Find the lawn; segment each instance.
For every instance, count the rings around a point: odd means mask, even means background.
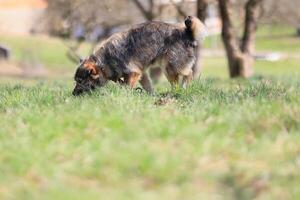
[[[76,98],[71,95],[73,84],[71,75],[61,78],[26,80],[22,79],[0,78],[0,199],[18,200],[47,199],[170,199],[234,199],[242,200],[259,199],[300,199],[300,87],[300,59],[294,58],[273,62],[260,61],[256,63],[256,75],[248,80],[231,80],[227,79],[226,62],[223,58],[205,58],[204,63],[203,75],[186,90],[171,91],[169,85],[163,82],[156,86],[156,94],[151,96],[139,91],[130,90],[111,83],[106,87],[90,95]],[[42,48],[35,52],[39,61],[55,72],[60,66],[72,73],[74,66],[62,56],[66,49],[59,41],[46,38],[15,38],[11,36],[0,36],[1,40],[18,52],[13,57],[14,62],[22,61],[27,44],[35,43]],[[266,30],[262,30],[259,36],[257,45],[260,50],[300,53],[300,40],[288,35],[265,38]],[[284,44],[287,48],[280,48],[277,42]]]

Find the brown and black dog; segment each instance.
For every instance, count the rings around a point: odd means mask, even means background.
[[[160,22],[147,22],[139,25],[127,31],[115,34],[100,44],[92,55],[80,63],[75,75],[76,86],[72,94],[77,95],[93,90],[97,87],[104,86],[106,82],[110,80],[122,83],[134,88],[139,80],[144,89],[152,94],[153,91],[151,81],[148,76],[147,71],[151,66],[158,65],[162,68],[169,82],[174,86],[179,83],[180,78],[182,78],[181,84],[185,88],[192,78],[192,69],[195,63],[196,55],[196,50],[198,43],[202,39],[205,32],[205,26],[198,18],[189,16],[185,20],[185,24],[171,24]]]

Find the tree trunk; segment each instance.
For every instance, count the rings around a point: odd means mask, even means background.
[[[242,54],[239,48],[239,46],[235,37],[234,32],[234,28],[232,22],[230,18],[230,6],[231,0],[219,0],[219,4],[220,14],[222,21],[222,37],[226,52],[228,60],[229,67],[230,77],[235,77],[242,76],[242,72],[244,67],[243,64],[243,59]]]
[[[258,4],[263,0],[249,0],[246,5],[245,7],[246,13],[245,20],[244,35],[242,41],[241,48],[242,52],[250,54],[253,54],[255,51],[255,35],[257,27],[257,22],[259,15]]]
[[[154,11],[153,13],[154,9],[154,1],[152,0],[148,0],[149,8],[150,9],[146,9],[142,3],[138,0],[132,0],[135,5],[136,5],[143,15],[145,19],[147,19],[149,21],[153,20],[155,16]]]
[[[193,68],[193,76],[194,78],[198,78],[201,72],[203,62],[202,64],[203,45],[203,42],[199,42],[197,49],[196,60],[196,62]],[[197,0],[197,17],[204,23],[207,16],[207,12],[208,2],[207,0]]]
[[[253,56],[255,49],[255,35],[257,23],[259,3],[263,0],[248,0],[245,7],[246,14],[245,19],[245,24],[243,38],[240,45],[235,34],[233,24],[230,15],[231,10],[230,9],[232,0],[219,0],[219,5],[220,13],[222,21],[222,36],[223,42],[225,47],[229,65],[230,77],[249,77],[253,75],[253,62],[254,64]]]
[[[203,22],[204,22],[207,16],[207,10],[208,4],[207,0],[197,0],[197,17]]]

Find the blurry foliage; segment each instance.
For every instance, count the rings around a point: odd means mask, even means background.
[[[182,17],[181,10],[184,14],[193,15],[196,13],[196,6],[188,1],[184,0],[180,2],[174,1],[170,1],[173,6],[167,6],[160,0],[91,0],[87,1],[83,0],[46,0],[49,4],[44,16],[45,30],[52,35],[68,37],[72,36],[72,31],[77,30],[77,36],[80,32],[91,33],[95,32],[106,36],[113,32],[115,27],[136,23],[145,20],[159,19],[160,20],[181,19]],[[261,10],[260,23],[282,23],[296,27],[300,27],[300,14],[298,11],[300,4],[300,0],[264,0],[260,10]],[[233,7],[235,19],[242,19],[235,21],[236,25],[241,28],[242,24],[243,8],[245,4],[246,0],[235,0],[233,3]],[[207,2],[214,4],[218,1],[210,0]],[[96,30],[96,27],[101,27],[101,29]]]
[[[296,27],[300,27],[300,11],[299,13],[300,1],[298,0],[264,0],[264,2],[262,6],[262,22],[269,23],[277,23],[289,25]]]
[[[277,23],[284,24],[296,27],[300,27],[300,11],[299,13],[300,1],[298,0],[263,0],[261,5],[260,6],[260,23],[266,23],[268,24],[273,23]],[[235,12],[231,14],[233,14],[235,19],[239,19],[243,20],[241,18],[241,13],[243,13],[243,9],[246,2],[246,0],[234,0],[232,5]],[[238,20],[234,23],[239,23],[239,20]]]
[[[88,35],[101,35],[105,37],[117,31],[120,27],[141,22],[146,20],[181,21],[185,14],[188,15],[195,15],[196,11],[196,5],[192,2],[185,0],[179,2],[171,1],[168,3],[162,0],[91,0],[87,1],[83,0],[45,0],[49,3],[43,19],[45,26],[44,30],[51,35],[70,38],[71,37],[79,39],[81,35],[87,36]]]
[[[64,41],[69,50],[67,54],[72,61],[77,63],[80,57],[78,51],[83,41],[88,41],[93,43],[92,50],[98,42],[116,32],[121,30],[128,25],[138,23],[147,20],[161,20],[166,21],[172,19],[179,19],[178,16],[182,17],[178,11],[182,9],[188,10],[187,5],[194,7],[194,4],[189,4],[184,0],[179,3],[166,4],[159,0],[88,0],[45,0],[48,2],[48,6],[44,15],[43,20],[44,31],[53,36],[57,36],[67,39],[75,39],[75,44],[69,41]],[[194,11],[190,10],[189,14],[193,15]]]
[[[44,20],[46,23],[46,31],[52,35],[68,37],[72,35],[72,31],[78,30],[77,31],[79,35],[80,32],[91,33],[95,31],[95,27],[101,27],[105,30],[98,30],[98,32],[104,32],[113,27],[120,26],[126,24],[132,23],[135,17],[134,9],[131,8],[135,5],[129,3],[129,0],[121,0],[123,1],[115,0],[91,0],[87,1],[83,0],[47,0],[49,6],[48,7],[44,16]],[[132,12],[128,12],[129,9]]]

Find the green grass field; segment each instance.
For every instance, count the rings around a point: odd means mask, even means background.
[[[150,96],[144,93],[127,89],[112,83],[91,95],[75,98],[70,94],[73,86],[72,73],[75,67],[63,56],[66,50],[60,41],[42,37],[32,38],[0,35],[0,40],[11,46],[14,53],[13,62],[22,62],[29,47],[37,59],[53,72],[63,70],[70,72],[70,76],[45,79],[19,79],[1,76],[0,88],[0,199],[16,200],[49,199],[129,199],[234,199],[241,200],[260,199],[265,200],[300,199],[300,58],[290,58],[276,62],[261,61],[256,63],[256,75],[248,80],[228,80],[225,58],[205,58],[204,63],[203,75],[186,90],[171,91],[167,83],[163,82],[156,86],[156,95]],[[300,39],[293,37],[290,30],[285,34],[276,34],[272,37],[264,37],[270,32],[264,29],[259,32],[257,48],[263,51],[272,50],[287,53],[300,54]]]

